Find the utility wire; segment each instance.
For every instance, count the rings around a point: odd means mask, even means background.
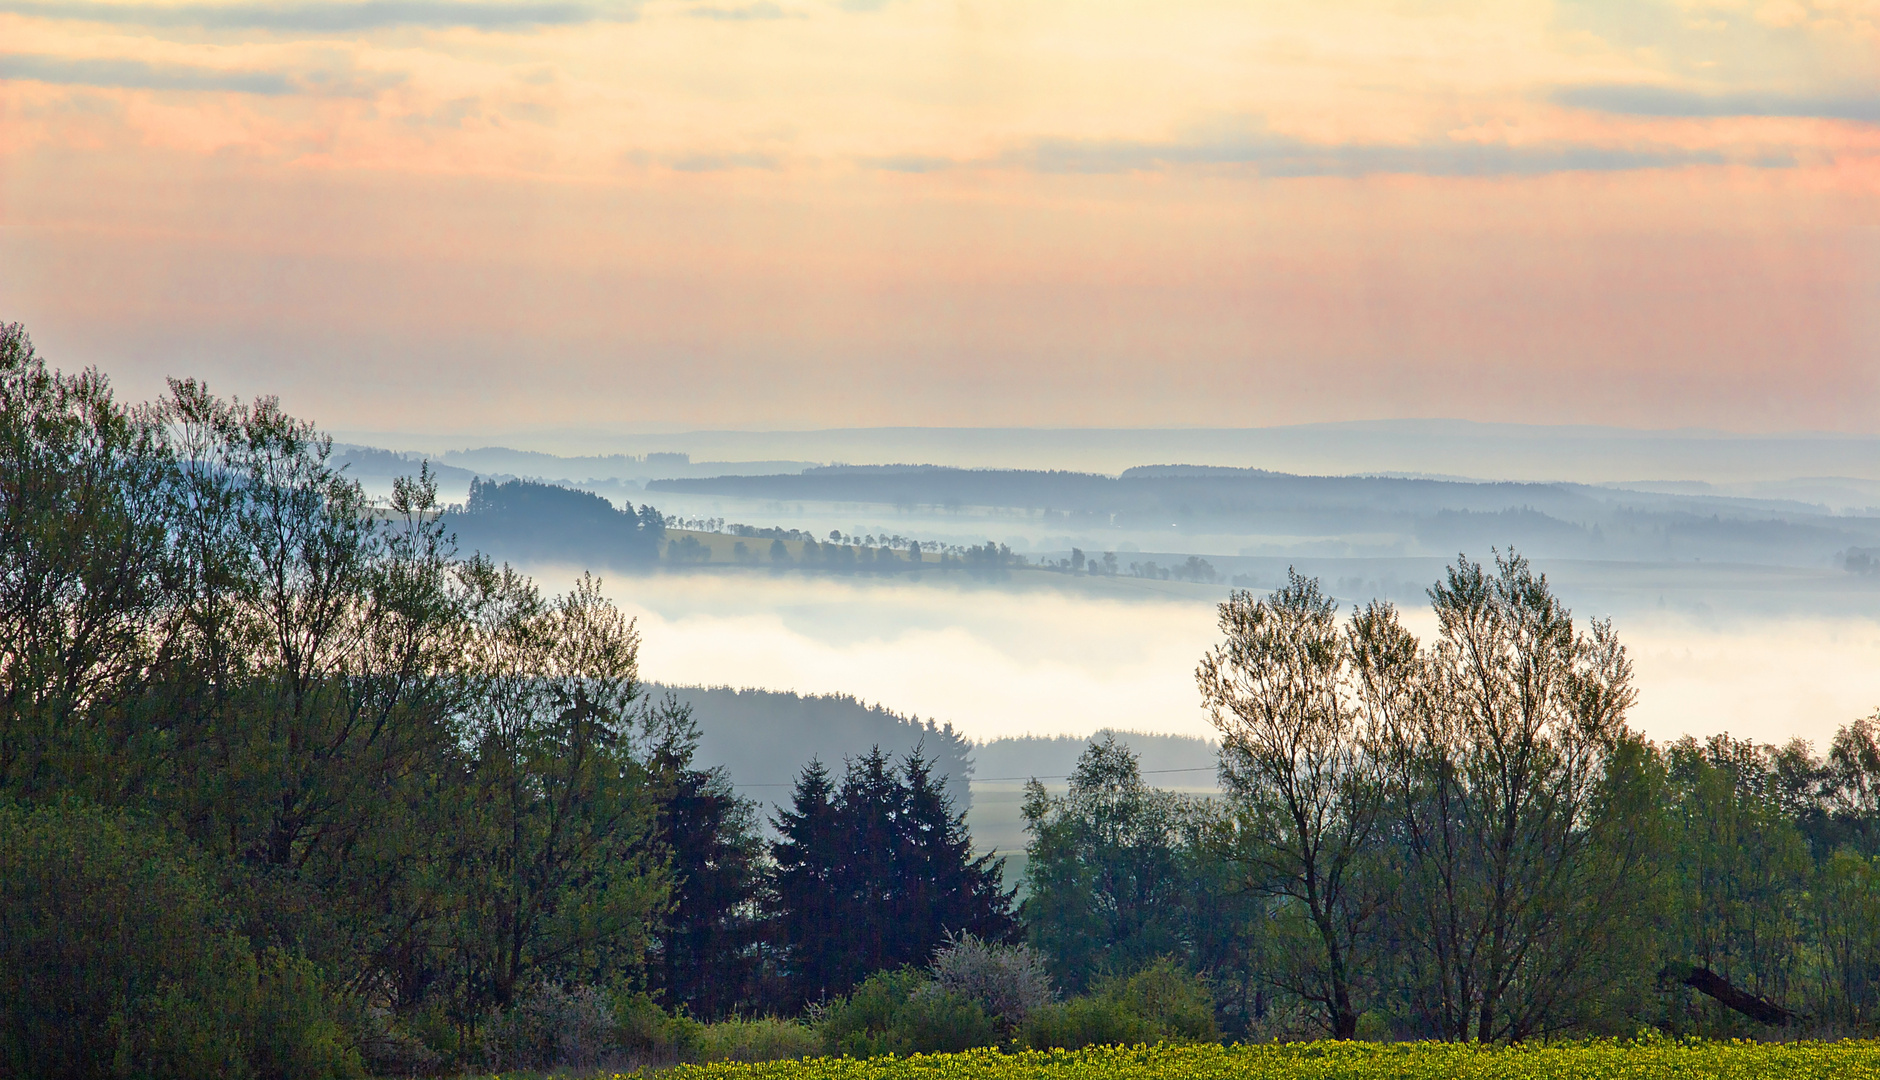
[[[1054,780],[1071,779],[1071,774],[1058,775],[998,777],[994,778],[970,778],[968,783],[984,783],[1025,781],[1033,779],[1043,780],[1050,779]],[[1140,770],[1139,775],[1156,775],[1210,771],[1216,771],[1216,766],[1151,770]],[[752,784],[734,784],[736,788],[779,788],[794,787],[794,783]]]

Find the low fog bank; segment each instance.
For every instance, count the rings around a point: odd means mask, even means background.
[[[978,744],[1027,735],[1084,737],[1105,728],[1209,738],[1215,735],[1198,702],[1193,670],[1218,637],[1214,606],[1228,590],[1174,582],[1096,582],[1115,590],[1084,589],[1085,578],[1020,587],[779,577],[757,573],[610,575],[603,588],[640,622],[644,677],[671,686],[742,686],[850,696],[902,715],[927,718]],[[1823,746],[1837,728],[1880,707],[1880,605],[1834,614],[1715,605],[1707,610],[1660,608],[1648,593],[1627,607],[1600,606],[1559,578],[1577,619],[1611,616],[1634,661],[1639,698],[1633,724],[1656,740],[1723,732],[1776,743],[1798,735]],[[1399,599],[1408,625],[1425,638],[1434,633],[1434,619],[1421,595]],[[975,751],[978,777],[1027,775],[1040,766],[998,767]],[[546,587],[564,587],[576,572],[568,567],[530,567]],[[1336,565],[1304,566],[1322,572],[1337,594]],[[776,768],[795,771],[809,755],[791,755]],[[1341,610],[1360,599],[1347,588]]]

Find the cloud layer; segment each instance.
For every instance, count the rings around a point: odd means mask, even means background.
[[[1830,119],[1880,124],[1880,90],[1865,94],[1820,96],[1749,92],[1709,92],[1654,85],[1611,85],[1565,88],[1553,94],[1553,101],[1566,106],[1631,116],[1687,118],[1760,117]]]
[[[303,0],[299,2],[257,3],[252,2],[163,4],[104,3],[93,0],[0,0],[0,12],[42,19],[132,27],[334,35],[410,27],[430,29],[466,28],[493,31],[572,25],[604,21],[629,22],[638,17],[639,4],[634,0],[599,3],[569,2],[565,0]]]
[[[302,87],[278,72],[231,70],[179,64],[163,64],[112,58],[70,58],[0,53],[0,79],[27,80],[60,85],[190,91],[219,91],[244,94],[279,95],[298,92]]]
[[[1448,142],[1418,145],[1316,144],[1300,139],[1267,134],[1223,139],[1164,143],[1092,140],[1043,140],[1005,159],[1042,172],[1109,173],[1193,166],[1245,165],[1268,177],[1366,176],[1380,173],[1445,177],[1529,176],[1563,172],[1608,172],[1724,164],[1729,159],[1720,151],[1665,148],[1632,149],[1570,144],[1530,145]],[[1758,164],[1788,164],[1787,159],[1761,160]]]

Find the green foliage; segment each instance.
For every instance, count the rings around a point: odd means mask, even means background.
[[[1670,747],[1666,755],[1674,800],[1671,815],[1675,844],[1671,863],[1676,892],[1675,957],[1712,970],[1748,992],[1778,1001],[1789,998],[1802,947],[1803,891],[1812,864],[1804,838],[1784,810],[1769,778],[1760,747],[1719,735],[1701,744],[1688,737]],[[1746,1032],[1746,1020],[1708,1003],[1694,1002],[1679,1026],[1715,1034]]]
[[[1020,1030],[1020,1044],[1033,1049],[1076,1049],[1100,1045],[1132,1045],[1154,1041],[1154,1032],[1147,1021],[1111,999],[1098,996],[1087,996],[1049,1005],[1031,1014]]]
[[[817,1056],[823,1051],[823,1039],[810,1027],[797,1021],[772,1017],[759,1017],[750,1019],[731,1018],[702,1027],[696,1048],[696,1060],[706,1062],[761,1062]]]
[[[1204,658],[1197,675],[1204,703],[1223,736],[1221,762],[1234,818],[1225,834],[1236,860],[1248,866],[1254,884],[1310,930],[1281,938],[1293,947],[1275,951],[1274,981],[1321,1008],[1334,1038],[1353,1037],[1373,962],[1373,925],[1395,883],[1384,841],[1387,788],[1376,747],[1385,712],[1356,675],[1366,653],[1404,653],[1406,640],[1389,608],[1376,606],[1354,619],[1349,633],[1339,632],[1335,602],[1294,570],[1285,586],[1263,600],[1238,592],[1220,606],[1220,626],[1227,640]]]
[[[896,767],[879,747],[850,762],[838,787],[821,764],[813,761],[799,777],[790,806],[774,820],[780,836],[771,848],[776,867],[770,899],[772,930],[782,951],[791,1007],[844,993],[873,971],[927,963],[951,936],[968,931],[983,938],[1002,939],[1012,934],[1011,893],[1002,888],[1000,862],[989,855],[974,856],[964,818],[933,774],[932,761],[915,750]]]
[[[1130,1045],[1141,1043],[1211,1041],[1217,1037],[1213,998],[1205,983],[1165,958],[1128,977],[1102,981],[1089,996],[1051,1004],[1034,1011],[1021,1028],[1020,1042],[1033,1049],[1077,1049],[1099,1045]]]
[[[270,948],[257,955],[237,932],[199,858],[163,830],[104,810],[69,806],[33,810],[0,806],[0,1058],[8,1075],[87,1077],[138,1075],[174,1077],[342,1077],[361,1072],[342,1004],[312,964]]]
[[[1211,994],[1206,984],[1168,959],[1162,959],[1125,979],[1111,981],[1098,988],[1097,995],[1112,1000],[1149,1023],[1158,1036],[1173,1041],[1213,1040],[1217,1035]]]
[[[600,596],[598,582],[585,576],[567,596],[548,602],[519,575],[477,564],[472,577],[478,621],[463,713],[468,789],[456,841],[465,875],[461,928],[451,941],[460,963],[470,964],[494,1002],[506,1005],[531,974],[596,984],[641,961],[652,916],[666,897],[666,882],[649,846],[656,810],[653,787],[632,743],[638,638],[633,626]]]
[[[737,795],[724,768],[698,769],[692,764],[700,733],[689,708],[669,693],[662,701],[644,707],[642,726],[652,741],[648,765],[660,794],[657,828],[660,845],[670,854],[671,905],[653,938],[646,985],[673,1006],[707,1019],[723,1018],[758,994],[757,921],[751,917],[762,887],[763,842],[758,829],[756,804]]]
[[[108,382],[96,370],[68,376],[48,368],[19,324],[0,324],[0,719],[0,784],[15,793],[42,795],[75,791],[107,795],[124,777],[98,767],[108,744],[77,719],[96,703],[113,697],[123,683],[140,681],[162,628],[162,590],[174,567],[163,494],[170,465],[159,427],[148,410],[132,411],[113,400]]]
[[[905,968],[876,973],[857,985],[849,995],[813,1009],[813,1024],[828,1052],[852,1057],[954,1051],[998,1043],[999,1027],[978,1003],[947,991],[916,970]]]
[[[1075,992],[1105,974],[1128,974],[1160,957],[1182,950],[1185,879],[1182,857],[1182,824],[1193,808],[1182,799],[1144,784],[1133,752],[1107,735],[1102,742],[1093,742],[1078,761],[1067,796],[1053,798],[1034,780],[1027,788],[1024,813],[1031,836],[1027,849],[1027,896],[1021,912],[1032,944],[1045,955],[1058,982]]]
[[[1808,894],[1815,938],[1819,943],[1821,968],[1820,1009],[1825,1017],[1859,1031],[1871,1025],[1880,1009],[1880,860],[1838,849],[1817,870]]]
[[[689,1016],[682,1008],[670,1013],[660,1007],[654,999],[645,993],[622,994],[615,1004],[613,1014],[616,1026],[616,1041],[625,1049],[653,1060],[693,1060],[701,1046],[707,1026]]]
[[[588,577],[563,597],[545,598],[520,574],[456,554],[428,472],[395,481],[390,501],[375,506],[332,460],[330,440],[268,399],[227,402],[193,381],[174,381],[164,400],[135,410],[118,404],[96,373],[68,377],[47,369],[17,326],[0,327],[0,798],[53,807],[78,797],[176,830],[135,867],[145,894],[170,900],[138,933],[175,938],[101,959],[84,951],[113,948],[125,887],[111,886],[71,908],[100,925],[64,943],[76,970],[119,964],[93,991],[45,975],[72,1006],[45,1013],[48,1054],[112,1044],[123,1068],[174,1071],[216,1057],[219,1071],[295,1075],[341,1070],[355,1040],[378,1061],[468,1060],[479,1051],[478,1027],[535,983],[610,985],[633,980],[669,891],[656,818],[665,785],[650,772],[637,683],[637,634]],[[343,1032],[313,1003],[329,984],[359,991],[358,1022]],[[34,887],[69,890],[83,868],[65,864]]]

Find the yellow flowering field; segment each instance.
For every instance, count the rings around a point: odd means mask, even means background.
[[[1772,1044],[1662,1039],[1483,1048],[1450,1043],[1385,1044],[1324,1042],[1247,1046],[1193,1045],[1002,1053],[991,1050],[870,1060],[836,1059],[682,1066],[664,1075],[671,1080],[1209,1080],[1438,1080],[1616,1080],[1674,1078],[1858,1078],[1880,1080],[1880,1043],[1868,1041]]]

